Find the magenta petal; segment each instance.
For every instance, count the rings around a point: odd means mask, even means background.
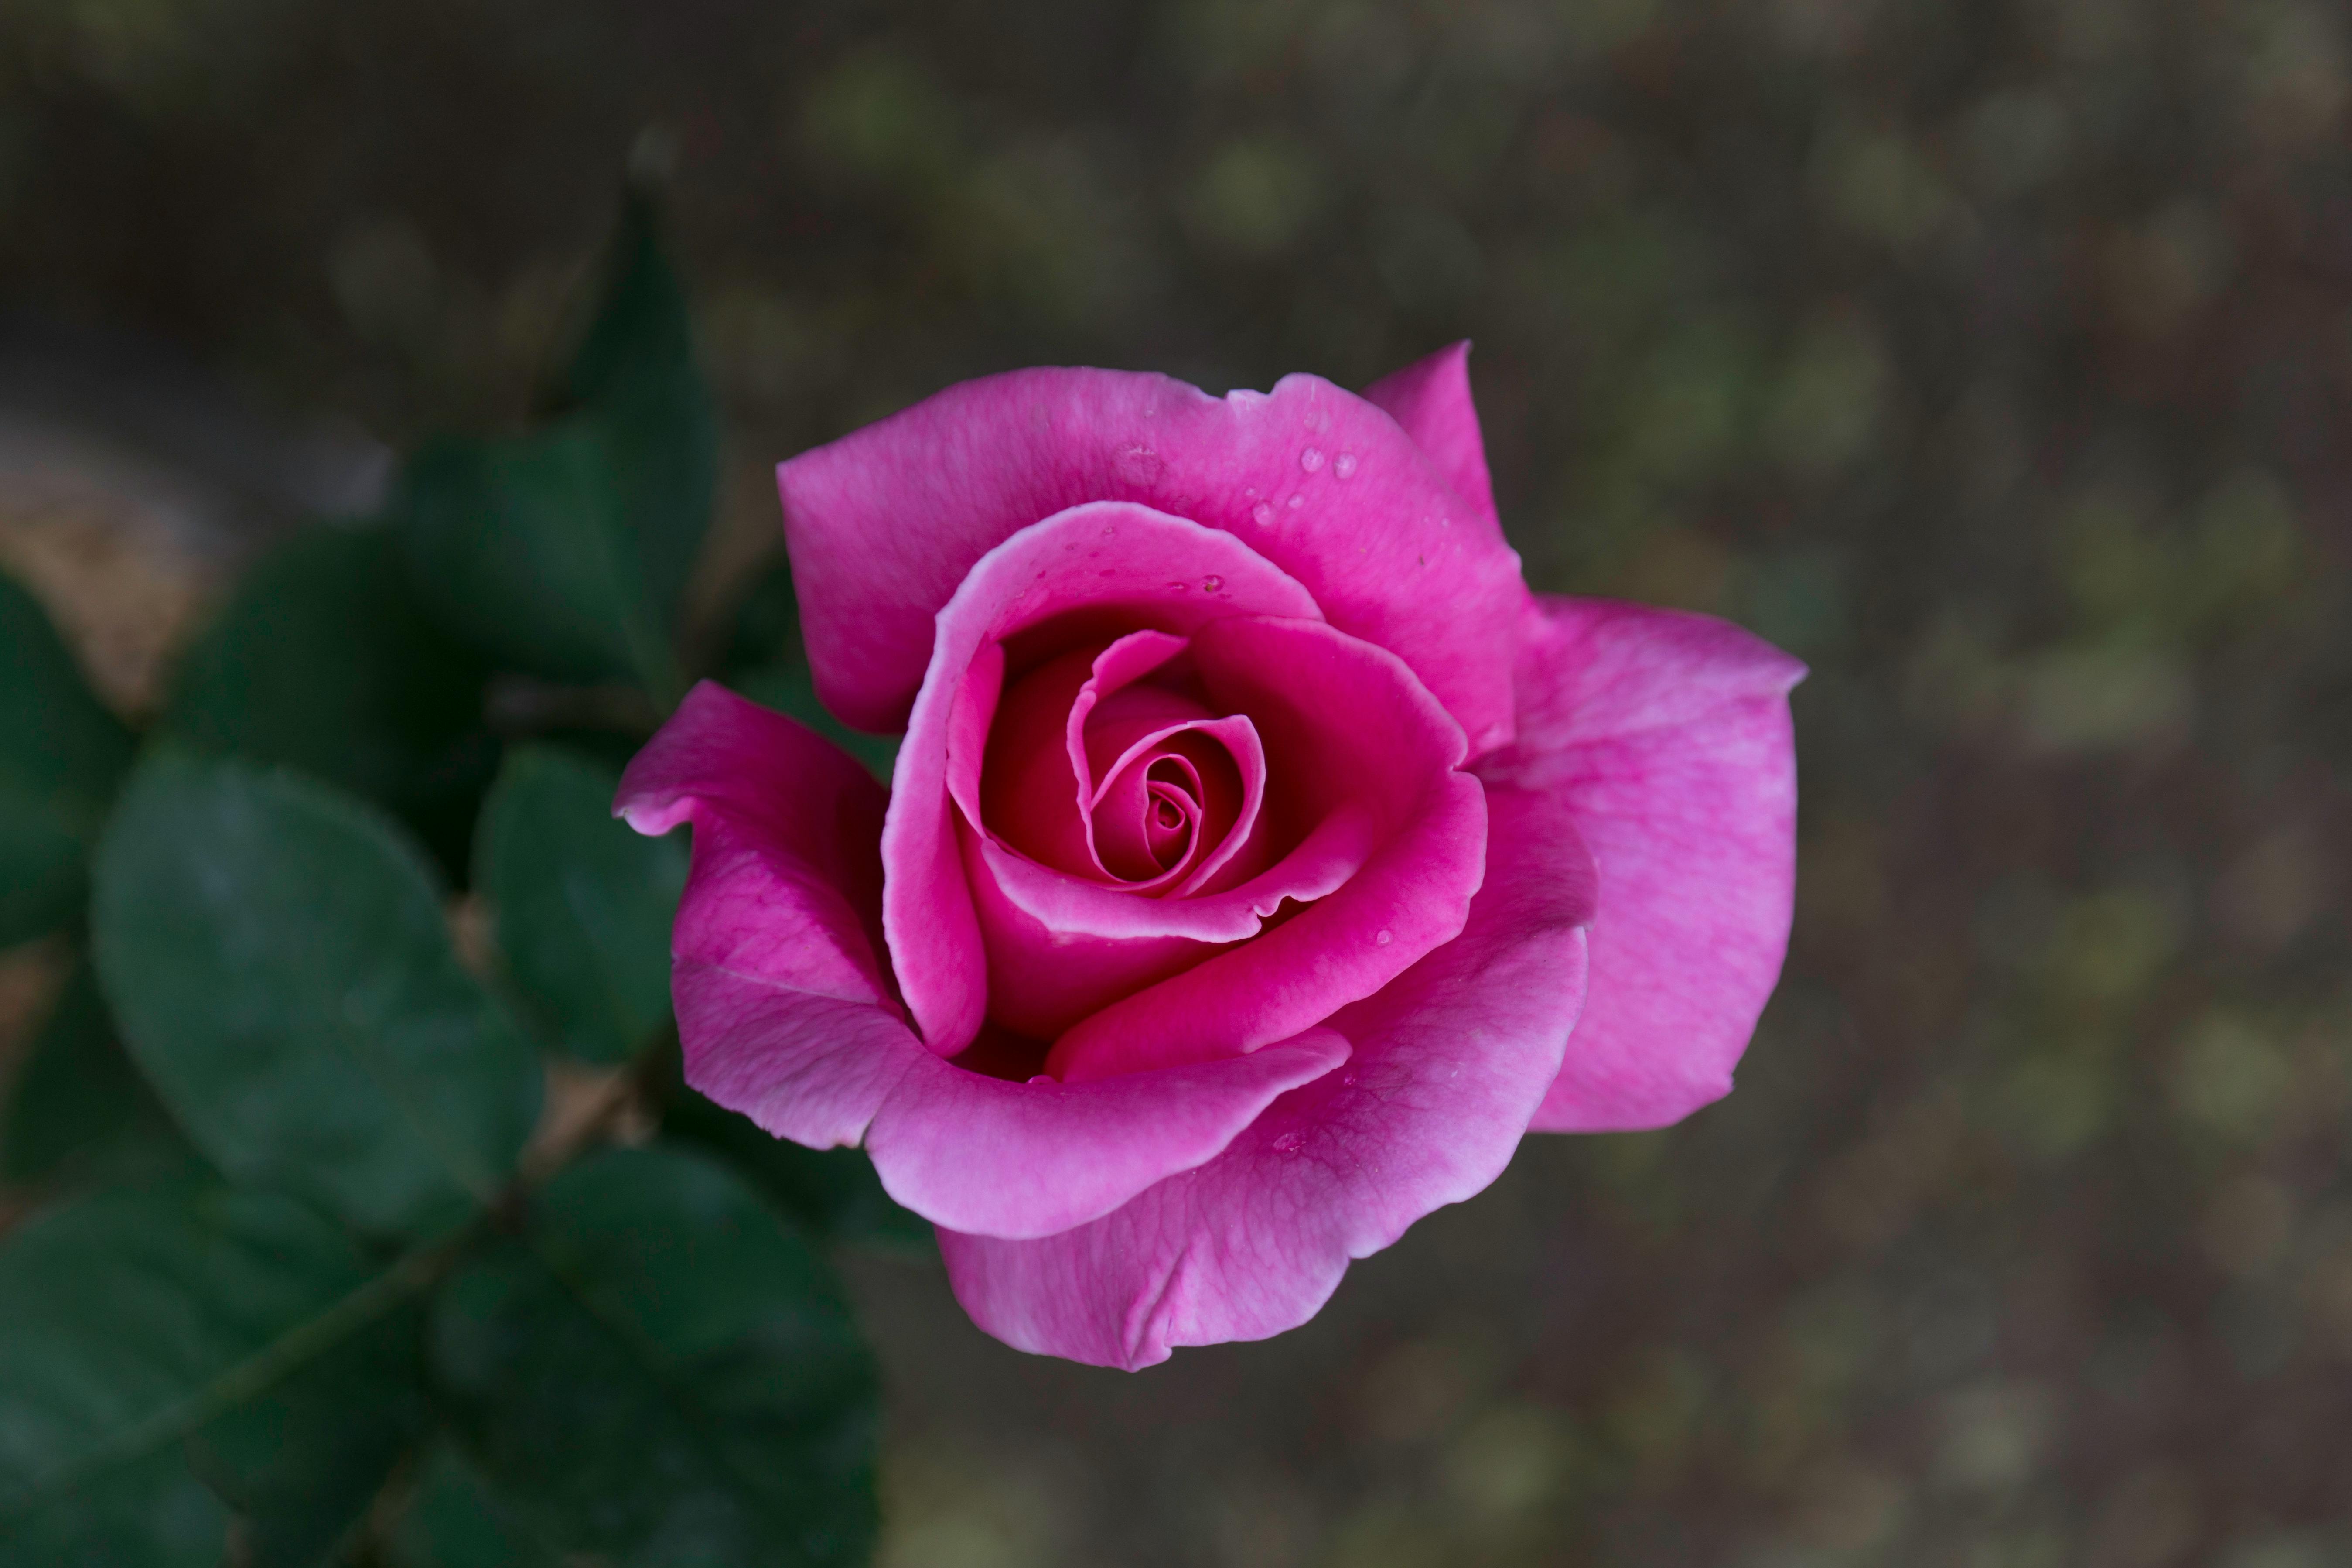
[[[1363,396],[1390,414],[1462,494],[1488,520],[1497,517],[1481,431],[1470,389],[1467,364],[1471,343],[1465,339],[1389,374],[1365,390]]]
[[[1092,1085],[1012,1082],[971,1071],[937,1058],[883,1011],[771,985],[709,965],[681,964],[675,981],[688,1083],[776,1134],[816,1147],[863,1142],[889,1195],[925,1218],[961,1232],[1021,1238],[1053,1235],[1104,1215],[1152,1184],[1213,1159],[1281,1093],[1324,1076],[1348,1058],[1347,1040],[1322,1029],[1240,1060],[1208,1064]]]
[[[1157,900],[1078,880],[1026,861],[1015,853],[987,842],[979,830],[959,824],[966,870],[986,944],[991,1016],[1005,1026],[1034,1039],[1051,1040],[1074,1022],[1125,994],[1164,979],[1216,951],[1210,940],[1181,931],[1140,929],[1118,936],[1051,930],[1007,896],[1005,870],[1016,880],[1025,873],[1060,887],[1084,889],[1118,906],[1160,907]],[[1244,909],[1236,912],[1250,923],[1235,929],[1247,935],[1258,923]]]
[[[1610,602],[1545,597],[1530,605],[1518,676],[1518,741],[1475,764],[1484,778],[1553,794],[1570,806],[1598,868],[1600,909],[1591,937],[1591,995],[1559,1078],[1534,1122],[1539,1131],[1642,1130],[1668,1124],[1723,1095],[1782,966],[1791,912],[1794,868],[1795,756],[1786,693],[1805,673],[1802,664],[1737,627],[1706,616]]]
[[[856,1002],[754,978],[718,965],[680,960],[673,972],[673,992],[688,1085],[720,1105],[746,1115],[772,1135],[817,1149],[859,1144],[892,1093],[929,1059],[949,1072],[959,1071],[926,1051],[895,1011],[875,1003]]]
[[[1267,615],[1318,617],[1307,591],[1231,536],[1139,506],[1099,502],[1072,509],[1018,531],[973,567],[939,614],[929,668],[896,763],[882,843],[886,878],[882,923],[895,973],[924,1041],[942,1057],[955,1055],[976,1038],[986,1012],[986,960],[951,819],[950,762],[987,731],[981,709],[992,712],[995,686],[967,694],[967,674],[990,645],[1057,615],[1091,605],[1114,604],[1180,637],[1222,616]]]
[[[1305,1322],[1328,1298],[1350,1260],[1385,1248],[1423,1215],[1480,1192],[1503,1170],[1559,1063],[1585,990],[1584,926],[1591,914],[1592,876],[1569,813],[1555,800],[1504,787],[1489,792],[1493,867],[1459,938],[1431,953],[1385,989],[1329,1020],[1355,1048],[1346,1068],[1285,1095],[1213,1161],[1158,1184],[1095,1223],[1029,1242],[942,1231],[940,1238],[956,1296],[983,1330],[1023,1350],[1130,1370],[1166,1360],[1173,1346],[1264,1338]]]
[[[879,1115],[866,1140],[886,1189],[902,1205],[952,1230],[1012,1238],[1047,1237],[1101,1217],[1171,1173],[1192,1169],[1218,1154],[1283,1092],[1326,1076],[1348,1058],[1349,1042],[1330,1030],[1318,1028],[1242,1060],[1201,1064],[1098,1084],[1013,1083],[939,1062]]]
[[[720,965],[776,984],[852,1002],[894,1005],[877,959],[880,931],[880,869],[877,851],[884,814],[884,792],[862,765],[837,747],[795,721],[705,680],[625,769],[614,808],[638,832],[657,836],[686,821],[693,825],[692,868],[672,933],[677,958]]]
[[[1316,795],[1376,812],[1379,847],[1346,884],[1245,943],[1112,1004],[1073,1026],[1054,1043],[1048,1070],[1072,1081],[1246,1052],[1297,1033],[1379,988],[1458,932],[1483,875],[1487,825],[1479,782],[1454,769],[1465,754],[1461,730],[1395,656],[1320,624],[1239,616],[1201,628],[1191,649],[1203,685],[1221,704],[1250,711],[1262,729],[1271,773],[1288,775]]]
[[[1255,935],[1285,900],[1308,904],[1337,890],[1362,868],[1381,841],[1382,826],[1360,805],[1349,805],[1332,813],[1278,863],[1233,888],[1190,897],[1153,899],[1065,875],[994,843],[982,842],[981,854],[989,875],[1008,903],[1055,936],[1093,936],[1122,941],[1174,936],[1199,942],[1227,943]]]
[[[691,821],[693,863],[676,930],[673,992],[688,1084],[773,1133],[815,1148],[865,1142],[889,1192],[925,1217],[971,1232],[1025,1237],[1050,1234],[1099,1216],[1152,1184],[1213,1158],[1278,1094],[1321,1076],[1346,1058],[1346,1041],[1319,1031],[1249,1058],[1095,1086],[1003,1082],[944,1061],[918,1042],[887,994],[871,939],[880,790],[854,760],[800,725],[707,683],[697,689],[625,773],[616,808],[639,830],[656,834]]]
[[[787,539],[819,693],[833,710],[860,728],[895,729],[924,681],[934,616],[982,556],[1028,524],[1088,500],[1129,500],[1234,534],[1309,590],[1332,625],[1397,652],[1484,749],[1509,736],[1511,623],[1524,592],[1517,562],[1494,519],[1378,407],[1315,376],[1287,376],[1269,394],[1237,392],[1219,400],[1164,376],[1097,370],[1038,368],[969,382],[781,466],[778,474]]]
[[[1115,821],[1127,805],[1155,791],[1166,796],[1170,781],[1182,782],[1181,798],[1167,796],[1197,828],[1196,856],[1134,883],[1136,892],[1156,890],[1182,877],[1171,891],[1181,896],[1207,884],[1250,844],[1264,798],[1267,772],[1263,748],[1253,723],[1245,715],[1188,721],[1139,736],[1105,770],[1094,809],[1097,827]],[[1172,770],[1163,777],[1152,769]]]

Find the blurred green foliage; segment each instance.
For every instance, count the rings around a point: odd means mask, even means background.
[[[87,690],[72,658],[37,601],[14,582],[0,578],[0,721],[12,742],[0,756],[0,942],[16,942],[42,934],[72,916],[84,898],[87,859],[131,752],[131,735]]]
[[[686,847],[675,837],[645,838],[614,831],[613,811],[620,773],[551,746],[513,750],[485,806],[474,885],[490,903],[498,946],[509,980],[565,1049],[586,1062],[623,1065],[644,1051],[669,1023],[669,931],[687,876]]]
[[[630,747],[684,689],[674,612],[710,508],[718,440],[685,307],[641,197],[630,199],[604,300],[585,331],[557,421],[543,431],[471,438],[462,464],[427,454],[384,522],[299,533],[265,557],[182,663],[164,716],[142,745],[96,700],[37,604],[0,577],[12,680],[0,772],[19,829],[0,841],[10,940],[44,935],[72,964],[0,1113],[0,1173],[42,1200],[0,1249],[0,1563],[266,1568],[577,1561],[642,1564],[830,1564],[866,1562],[874,1534],[875,1369],[820,1242],[909,1228],[855,1149],[785,1181],[768,1140],[682,1132],[644,1150],[696,1097],[677,1080],[667,952],[688,861],[681,839],[642,839],[612,816],[619,776],[596,752]],[[474,881],[458,900],[417,835]],[[491,694],[502,679],[525,690],[502,716]]]

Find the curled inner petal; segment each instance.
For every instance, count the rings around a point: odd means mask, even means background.
[[[1182,763],[1182,758],[1174,758],[1153,763],[1150,792],[1153,800],[1144,826],[1153,862],[1162,869],[1172,869],[1188,858],[1196,842],[1198,780],[1194,778],[1189,790],[1181,781],[1165,781],[1158,775]]]
[[[1184,656],[1188,639],[1152,630],[1064,652],[1010,681],[993,710],[977,784],[978,826],[1043,866],[1133,893],[1185,896],[1221,876],[1228,882],[1268,863],[1273,851],[1255,835],[1266,777],[1263,748],[1247,716],[1218,713],[1202,700]]]
[[[1092,816],[1095,841],[1104,865],[1117,877],[1136,883],[1152,882],[1185,868],[1199,845],[1202,784],[1190,761],[1179,755],[1164,755],[1121,770],[1101,791]]]
[[[1042,637],[1055,624],[1086,617],[1103,631],[1140,625],[1179,639],[1225,616],[1267,615],[1320,619],[1321,609],[1307,588],[1229,534],[1128,502],[1091,502],[1072,507],[1005,537],[970,568],[935,618],[930,654],[895,768],[882,839],[882,924],[894,974],[926,1045],[941,1056],[954,1056],[975,1039],[990,1010],[991,949],[983,940],[978,894],[966,877],[960,844],[987,818],[981,798],[982,763],[1006,678],[1033,669],[1030,648],[1050,657],[1083,639]],[[1100,894],[1106,888],[1085,879],[1054,871],[1055,879]],[[1118,903],[1159,905],[1160,901],[1109,894]],[[989,833],[977,846],[984,855],[998,850]]]

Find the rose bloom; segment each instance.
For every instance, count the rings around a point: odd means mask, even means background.
[[[967,383],[779,468],[785,534],[818,694],[850,726],[905,734],[887,795],[849,755],[799,724],[705,682],[631,764],[615,809],[646,834],[693,824],[692,870],[674,931],[674,996],[688,1083],[777,1135],[814,1148],[863,1143],[893,1198],[934,1224],[955,1293],[980,1327],[1020,1349],[1136,1369],[1182,1345],[1268,1337],[1313,1316],[1348,1265],[1496,1179],[1524,1133],[1658,1128],[1723,1095],[1783,960],[1793,885],[1792,658],[1719,620],[1618,603],[1531,595],[1497,521],[1461,343],[1353,395],[1310,374],[1219,399],[1158,374],[1038,368]]]

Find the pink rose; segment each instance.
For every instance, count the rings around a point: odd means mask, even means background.
[[[1310,1318],[1356,1258],[1494,1180],[1525,1131],[1657,1128],[1721,1096],[1781,965],[1792,900],[1793,754],[1786,695],[1802,667],[1736,627],[1694,615],[1530,595],[1496,520],[1461,344],[1353,395],[1307,374],[1219,399],[1160,375],[1042,368],[971,382],[780,467],[786,536],[819,694],[850,725],[906,733],[888,794],[814,732],[706,682],[629,767],[616,808],[643,833],[694,824],[693,869],[675,930],[674,997],[690,1084],[778,1135],[815,1148],[863,1142],[895,1199],[935,1223],[956,1294],[982,1328],[1019,1348],[1129,1369],[1164,1361],[1172,1346],[1268,1337]]]

